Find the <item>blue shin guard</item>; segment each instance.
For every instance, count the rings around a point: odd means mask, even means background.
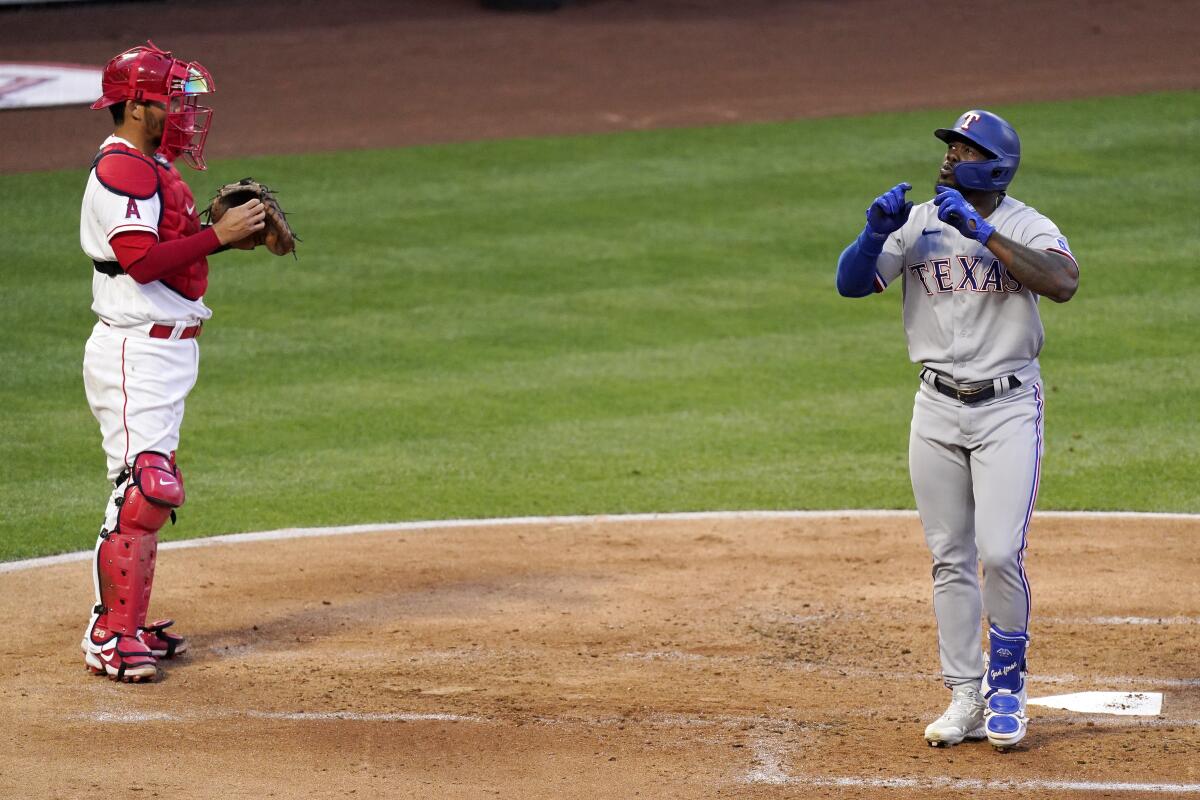
[[[1025,683],[1026,655],[1029,639],[1025,632],[1005,632],[993,625],[989,629],[989,646],[990,654],[984,688],[987,701],[985,724],[989,742],[997,748],[1004,749],[1015,745],[1024,738],[1027,728]]]

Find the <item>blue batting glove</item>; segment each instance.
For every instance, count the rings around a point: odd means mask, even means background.
[[[935,189],[936,195],[933,201],[938,208],[937,215],[940,220],[954,227],[965,237],[985,244],[995,230],[963,196],[959,191],[953,188],[939,185]]]
[[[912,201],[906,201],[905,193],[912,188],[911,184],[902,182],[873,201],[866,213],[868,231],[875,239],[883,239],[904,225],[908,218],[913,205]]]

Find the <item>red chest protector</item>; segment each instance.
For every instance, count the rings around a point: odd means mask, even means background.
[[[175,166],[160,156],[156,156],[160,180],[159,194],[162,201],[162,209],[159,225],[159,241],[170,241],[187,237],[199,232],[201,227],[193,194]],[[199,299],[206,291],[208,279],[208,266],[206,258],[202,257],[197,260],[172,272],[163,282],[180,294],[192,300]]]
[[[99,181],[112,191],[142,199],[158,194],[161,200],[161,213],[158,225],[159,242],[165,242],[181,239],[199,232],[201,227],[192,192],[174,165],[161,156],[149,158],[137,150],[120,143],[113,143],[100,152],[94,164]],[[208,266],[206,258],[202,258],[174,270],[160,281],[179,294],[191,300],[198,300],[207,290]]]

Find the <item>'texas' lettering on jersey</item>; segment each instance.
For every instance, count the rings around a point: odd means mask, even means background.
[[[957,256],[952,258],[933,259],[909,265],[905,268],[921,284],[928,295],[967,291],[976,292],[1015,293],[1021,291],[1023,287],[1019,281],[1010,275],[998,259],[993,259],[985,266],[983,256]]]

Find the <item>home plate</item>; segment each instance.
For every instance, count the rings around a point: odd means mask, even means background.
[[[1120,715],[1154,716],[1161,714],[1162,700],[1162,693],[1130,692],[1118,692],[1091,691],[1028,699],[1027,704],[1087,713],[1098,713]]]

